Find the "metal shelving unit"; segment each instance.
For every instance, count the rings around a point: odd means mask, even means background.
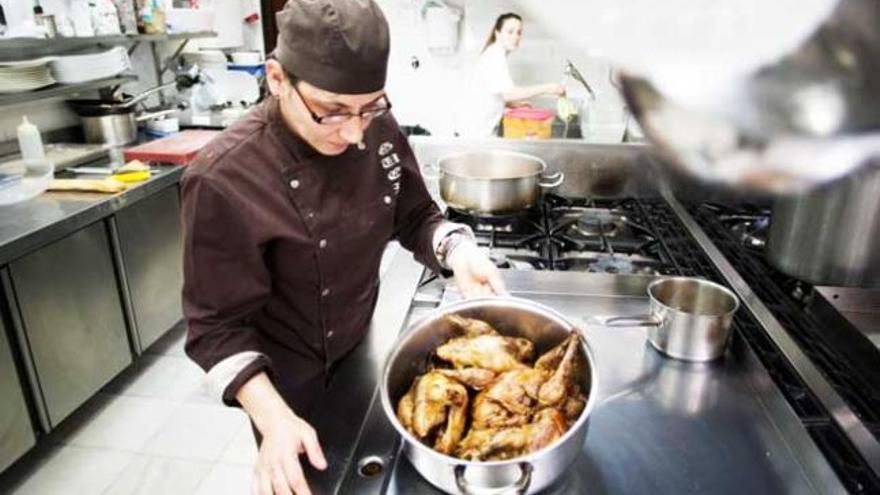
[[[215,37],[217,33],[210,31],[192,32],[157,34],[117,35],[85,37],[24,38],[9,39],[0,41],[0,60],[18,60],[59,53],[67,52],[90,46],[115,46],[140,43],[141,42],[160,42]]]
[[[0,40],[0,61],[24,60],[72,52],[87,47],[127,46],[129,55],[142,43],[149,43],[154,65],[156,79],[160,85],[163,81],[163,76],[169,69],[173,60],[179,56],[190,39],[215,37],[218,33],[211,31],[173,33],[99,36],[87,37],[24,38]],[[57,84],[43,89],[13,94],[0,94],[0,107],[38,101],[43,101],[74,96],[83,92],[110,87],[137,80],[135,75],[120,75],[110,78],[105,78],[78,84]],[[163,60],[155,45],[164,42],[179,42],[172,55]],[[164,103],[164,99],[160,94],[160,100]]]
[[[0,95],[0,107],[4,107],[38,101],[43,101],[61,98],[72,97],[85,92],[118,85],[137,80],[137,76],[125,74],[76,84],[57,84],[41,89],[26,92]]]

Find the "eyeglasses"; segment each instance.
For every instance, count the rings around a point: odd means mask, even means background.
[[[379,101],[384,101],[384,103],[366,108],[357,113],[345,112],[333,112],[320,116],[314,112],[294,83],[289,85],[291,85],[305,106],[314,122],[321,125],[337,125],[342,124],[357,116],[364,120],[371,120],[379,117],[387,113],[391,108],[391,104],[386,95],[382,95]]]

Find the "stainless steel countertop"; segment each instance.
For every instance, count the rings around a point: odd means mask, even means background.
[[[31,200],[0,208],[0,264],[4,264],[36,249],[68,235],[125,207],[168,187],[176,186],[183,172],[183,167],[177,166],[153,167],[159,170],[150,179],[132,186],[124,192],[109,194],[82,192],[46,192]]]
[[[592,315],[645,313],[649,306],[644,290],[650,277],[558,272],[503,272],[512,294],[551,306],[584,328],[596,358],[599,402],[593,413],[583,452],[559,484],[548,493],[742,493],[763,494],[846,493],[829,466],[752,351],[737,338],[723,360],[708,364],[690,364],[663,357],[646,343],[645,329],[588,327],[585,318]],[[408,309],[385,307],[392,302],[382,297],[369,342],[358,350],[335,383],[344,384],[346,393],[330,395],[313,420],[333,466],[326,473],[309,473],[316,493],[435,493],[435,489],[426,483],[403,457],[398,455],[399,439],[382,412],[375,391],[385,353],[390,349],[403,320],[412,321],[434,308],[430,301],[441,293],[444,304],[458,297],[438,281],[420,289],[420,296]],[[395,260],[382,282],[385,287],[395,279],[394,288],[385,291],[396,296],[396,304],[410,305],[414,261]],[[383,474],[367,478],[357,473],[360,460],[373,456],[386,465]],[[407,283],[403,283],[398,273],[410,275]]]

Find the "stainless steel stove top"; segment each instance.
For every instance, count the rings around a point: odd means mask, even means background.
[[[595,393],[599,396],[582,454],[559,482],[545,494],[676,493],[752,493],[795,494],[843,492],[805,432],[784,426],[799,421],[791,411],[785,411],[785,401],[747,346],[737,338],[725,359],[711,364],[686,363],[666,358],[647,344],[645,329],[636,327],[615,329],[589,326],[588,317],[597,315],[646,313],[649,306],[644,288],[654,277],[564,272],[509,270],[503,274],[513,295],[548,305],[583,328],[597,362]],[[425,494],[442,493],[425,481],[399,451],[399,439],[374,398],[362,435],[337,493]],[[436,279],[432,284],[443,285],[441,306],[461,298],[454,288]],[[411,309],[408,320],[416,320],[433,308]],[[369,477],[357,469],[368,465],[379,473]]]
[[[492,220],[489,228],[476,228],[481,245],[503,266],[502,274],[513,294],[549,305],[584,327],[597,358],[600,404],[594,411],[582,455],[551,493],[770,493],[871,493],[877,446],[871,436],[871,422],[854,417],[846,396],[841,396],[787,332],[798,315],[774,315],[767,306],[785,297],[758,297],[680,204],[668,198],[616,201],[611,204],[570,205],[507,224]],[[422,271],[413,261],[396,258],[386,276],[369,336],[341,366],[319,411],[333,411],[312,418],[332,466],[325,472],[308,474],[316,493],[435,493],[399,453],[399,438],[385,417],[376,395],[382,360],[397,338],[397,332],[455,296],[449,281]],[[743,306],[735,319],[735,336],[730,350],[721,361],[707,365],[694,365],[665,358],[645,344],[644,331],[638,328],[608,329],[587,326],[585,316],[640,313],[646,311],[645,284],[662,274],[701,276],[728,284],[741,296]]]

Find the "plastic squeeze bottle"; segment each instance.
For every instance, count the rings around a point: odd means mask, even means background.
[[[26,116],[23,116],[22,122],[17,128],[17,136],[19,148],[23,159],[27,160],[34,159],[41,159],[45,158],[45,154],[41,137],[39,130],[35,125],[29,122]]]

